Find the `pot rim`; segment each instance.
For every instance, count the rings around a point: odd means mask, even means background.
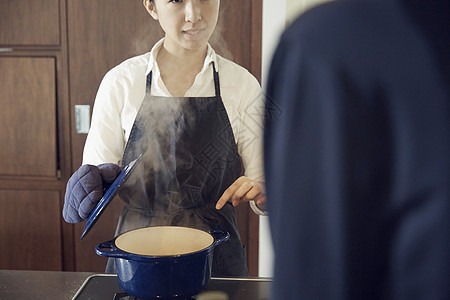
[[[195,256],[203,255],[207,252],[210,252],[213,248],[219,244],[228,240],[231,235],[227,232],[219,229],[207,231],[195,228],[180,226],[154,226],[152,227],[144,227],[131,230],[123,233],[113,239],[109,241],[104,242],[96,246],[96,253],[101,256],[117,258],[136,261],[150,261],[154,260],[160,262],[172,260],[177,259],[191,258]],[[120,248],[116,245],[116,240],[122,235],[133,231],[140,230],[147,228],[153,228],[156,227],[177,227],[194,229],[208,234],[212,236],[213,240],[211,244],[204,248],[193,252],[171,255],[152,255],[138,254],[126,251]],[[102,249],[111,249],[110,251],[106,251]]]

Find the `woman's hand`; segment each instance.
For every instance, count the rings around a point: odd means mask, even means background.
[[[265,206],[266,199],[266,195],[263,191],[261,186],[257,183],[244,176],[241,176],[226,190],[218,201],[217,200],[216,209],[220,210],[226,203],[227,201],[231,202],[233,206],[237,206],[241,202],[247,202],[253,199],[257,205],[260,209],[264,210]]]
[[[88,217],[103,195],[104,190],[110,186],[121,171],[121,167],[115,164],[110,163],[106,163],[98,166],[90,165],[86,164],[81,166],[69,179],[66,187],[65,199],[63,209],[63,218],[69,223],[77,223],[82,221]]]

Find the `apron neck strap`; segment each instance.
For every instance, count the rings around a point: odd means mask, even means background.
[[[214,83],[215,87],[215,91],[216,97],[220,97],[221,96],[220,91],[220,84],[219,77],[218,73],[215,68],[215,64],[216,63],[212,62],[213,71]],[[152,71],[147,75],[146,84],[146,93],[149,94],[150,94],[151,89],[152,77]]]
[[[214,79],[215,91],[216,97],[220,97],[221,95],[220,90],[220,86],[219,77],[218,73],[215,68],[215,64],[214,61],[212,62],[213,72]]]

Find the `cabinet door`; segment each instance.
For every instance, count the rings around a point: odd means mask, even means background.
[[[59,191],[27,190],[0,190],[0,269],[48,270],[61,270],[62,263],[61,230],[60,195]]]
[[[68,22],[68,42],[70,46],[69,69],[71,112],[75,120],[74,105],[93,105],[97,90],[102,79],[106,72],[126,59],[150,50],[152,46],[162,35],[159,25],[148,15],[141,1],[110,0],[106,3],[102,1],[82,0],[68,0],[67,6],[68,12],[67,16]],[[86,134],[79,134],[75,132],[75,125],[72,121],[73,168],[77,169],[81,165],[82,155]]]
[[[10,177],[26,176],[52,179],[57,177],[57,153],[56,90],[55,59],[51,57],[0,57],[0,99],[2,108],[0,112],[0,139],[2,143],[0,150],[0,156],[2,160],[0,175]]]
[[[143,6],[142,1],[109,0],[106,5],[104,1],[81,0],[68,0],[67,5],[69,55],[70,98],[73,117],[75,105],[93,105],[99,84],[106,72],[127,58],[149,51],[154,43],[163,36],[159,26],[148,14]],[[105,270],[106,264],[106,259],[95,254],[95,246],[99,243],[113,238],[122,206],[122,201],[118,198],[112,201],[88,235],[82,241],[78,240],[84,228],[84,223],[75,225],[75,239],[74,243],[76,271],[90,271],[101,272]],[[73,166],[74,170],[78,169],[82,160],[82,155],[86,134],[76,133],[74,121],[72,127],[72,140]]]
[[[60,43],[59,26],[60,22],[59,5],[59,0],[0,0],[0,45],[5,46],[58,46]]]

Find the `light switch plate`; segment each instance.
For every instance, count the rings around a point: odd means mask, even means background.
[[[80,134],[84,134],[88,133],[90,126],[90,105],[75,105],[75,116],[76,128],[76,132]]]

